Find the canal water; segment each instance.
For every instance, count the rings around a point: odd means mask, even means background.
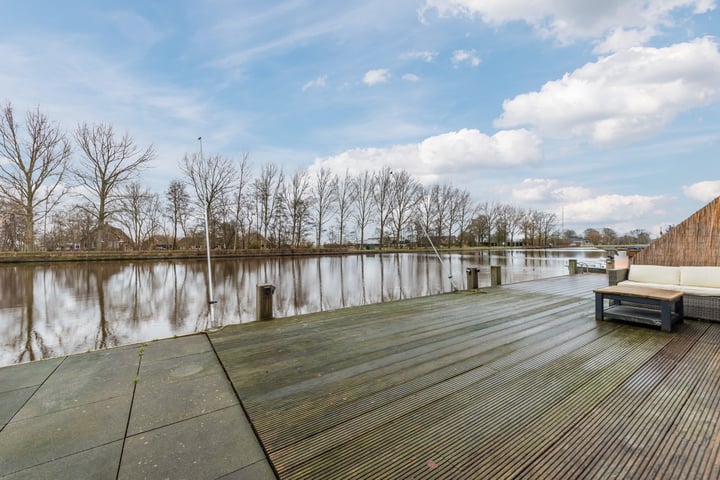
[[[0,265],[0,366],[185,334],[237,323],[255,321],[256,284],[269,283],[274,285],[273,307],[275,318],[449,292],[466,288],[466,268],[478,266],[480,287],[490,285],[490,265],[501,265],[503,284],[567,274],[567,262],[572,258],[591,266],[604,264],[605,251],[596,249],[574,249],[477,251],[466,253],[442,253],[439,257],[431,253],[380,253],[359,255],[213,259],[212,270],[215,304],[213,317],[209,314],[207,265],[205,261],[159,261]]]

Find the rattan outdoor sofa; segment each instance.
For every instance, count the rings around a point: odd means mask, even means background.
[[[609,285],[618,285],[641,286],[683,291],[684,316],[687,317],[720,322],[720,267],[708,266],[679,267],[648,265],[632,265],[628,268],[618,269],[608,269],[608,276]]]

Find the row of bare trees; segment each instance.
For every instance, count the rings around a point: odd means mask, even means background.
[[[0,195],[3,201],[2,220],[9,216],[24,229],[22,239],[11,239],[14,247],[30,251],[34,250],[36,232],[40,223],[45,223],[58,206],[65,195],[72,191],[85,201],[76,206],[95,220],[96,247],[103,248],[106,225],[114,213],[122,208],[123,196],[118,193],[144,167],[154,158],[155,154],[152,146],[140,150],[128,135],[118,136],[110,124],[80,124],[72,134],[80,154],[74,165],[70,162],[73,148],[70,138],[37,109],[27,112],[23,125],[16,118],[12,105],[8,103],[3,107],[0,122]]]
[[[221,155],[186,154],[178,163],[183,177],[172,180],[164,194],[154,193],[137,181],[138,175],[156,157],[153,147],[140,148],[128,134],[119,136],[109,124],[80,124],[69,138],[38,109],[29,111],[21,125],[9,103],[3,108],[0,128],[0,248],[32,250],[39,246],[45,249],[73,248],[185,248],[202,246],[207,221],[213,246],[228,249],[360,244],[397,245],[431,243],[444,246],[516,244],[519,237],[528,245],[547,244],[557,224],[555,215],[492,203],[474,204],[469,192],[446,184],[424,186],[405,170],[383,169],[352,174],[348,171],[339,175],[323,168],[312,171],[302,168],[288,174],[279,165],[266,162],[255,176],[247,153],[235,160]]]

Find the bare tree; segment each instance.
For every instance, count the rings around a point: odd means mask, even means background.
[[[117,220],[124,228],[125,232],[133,243],[135,249],[140,249],[158,230],[160,223],[160,215],[161,211],[159,197],[141,186],[138,182],[133,182],[126,185],[119,197],[118,206]]]
[[[498,203],[494,203],[484,202],[478,206],[478,212],[485,216],[486,221],[483,224],[487,230],[482,234],[488,243],[492,243],[492,237],[493,231],[495,231],[497,227],[497,220],[499,217],[502,205]]]
[[[430,236],[431,229],[436,220],[437,212],[437,204],[440,187],[437,184],[423,188],[420,198],[417,204],[415,214],[415,219],[419,227],[418,237],[420,238],[419,243],[423,244],[425,241],[425,236]]]
[[[393,172],[391,186],[392,192],[390,209],[391,213],[390,218],[394,233],[394,242],[397,244],[401,240],[402,232],[409,224],[412,217],[412,213],[420,198],[422,187],[406,170],[401,170]]]
[[[285,207],[287,211],[290,225],[290,246],[297,247],[301,245],[306,233],[308,217],[312,200],[310,193],[310,186],[308,174],[306,169],[298,169],[293,175],[289,183],[285,185],[285,190],[283,196]]]
[[[339,243],[341,246],[344,242],[345,228],[356,193],[353,180],[347,169],[344,176],[337,178],[334,185],[335,189],[333,196],[336,201],[336,206],[339,235]]]
[[[37,109],[26,114],[24,136],[15,120],[12,107],[9,103],[4,107],[0,121],[0,178],[0,196],[7,202],[9,210],[24,217],[24,227],[23,246],[25,250],[34,250],[35,224],[50,213],[65,192],[63,182],[68,166],[71,148],[66,136]]]
[[[448,247],[452,247],[453,243],[453,233],[459,222],[459,214],[460,214],[458,198],[460,194],[458,189],[452,186],[449,190],[449,195],[447,198],[446,210],[447,216],[447,224],[448,232],[447,243]]]
[[[245,246],[246,236],[250,221],[248,201],[247,200],[248,194],[247,190],[250,182],[251,171],[249,161],[249,153],[245,152],[241,158],[237,170],[237,181],[235,191],[235,216],[234,221],[236,230],[233,242],[233,249],[237,249],[237,243],[238,235],[242,236]]]
[[[458,234],[460,246],[466,245],[464,235],[472,218],[476,213],[476,211],[472,204],[471,199],[470,192],[466,190],[460,190],[456,198],[457,206]]]
[[[434,233],[437,238],[439,244],[443,241],[446,229],[449,230],[452,228],[449,216],[455,192],[453,187],[449,184],[438,185],[437,193],[435,196]]]
[[[156,156],[152,145],[143,150],[137,147],[133,139],[126,133],[120,139],[116,136],[113,127],[108,124],[98,124],[91,126],[84,124],[75,129],[75,137],[83,154],[79,162],[79,167],[73,171],[76,177],[85,190],[81,194],[88,202],[85,206],[97,221],[96,249],[102,249],[106,224],[115,212],[118,199],[117,193],[122,186],[136,177],[141,170]]]
[[[186,153],[181,162],[181,170],[187,178],[189,184],[193,187],[195,194],[195,203],[207,217],[210,238],[214,243],[217,239],[217,229],[214,225],[214,213],[221,208],[226,196],[231,190],[236,181],[237,174],[234,164],[228,159],[219,155],[209,156],[193,153],[189,157]]]
[[[172,250],[177,248],[178,227],[182,228],[183,236],[186,236],[186,223],[189,210],[190,197],[186,190],[186,184],[179,180],[172,180],[165,194],[167,202],[166,207],[167,216],[171,223],[173,231]]]
[[[377,214],[377,218],[379,225],[379,239],[381,248],[384,243],[384,231],[389,219],[391,211],[392,181],[392,170],[386,166],[374,175],[374,185],[373,196],[374,204]]]
[[[324,226],[333,210],[334,196],[336,178],[331,171],[322,167],[315,175],[313,187],[313,201],[312,208],[314,215],[314,221],[316,237],[316,246],[321,247],[321,237],[324,230]]]
[[[354,178],[354,214],[357,226],[360,231],[360,247],[363,248],[365,241],[365,231],[370,222],[374,219],[372,208],[372,201],[375,187],[374,182],[374,176],[368,171],[364,171]]]
[[[255,179],[252,188],[255,199],[256,230],[262,235],[262,246],[265,247],[269,237],[277,212],[282,200],[282,187],[284,183],[284,176],[282,171],[275,163],[267,163],[261,167],[260,176]]]

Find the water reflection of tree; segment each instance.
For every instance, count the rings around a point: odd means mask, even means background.
[[[316,261],[316,268],[318,284],[319,311],[324,311],[323,290],[322,273],[321,262],[321,258],[317,256]]]
[[[361,271],[361,279],[360,279],[362,287],[362,303],[365,304],[367,303],[366,285],[365,274],[365,257],[364,255],[360,255]]]
[[[92,270],[95,283],[95,289],[97,293],[97,297],[99,314],[99,321],[95,335],[94,348],[99,349],[117,345],[117,337],[113,332],[113,325],[111,320],[108,320],[107,313],[107,308],[105,294],[105,283],[110,276],[106,269],[106,265],[100,265],[99,267]]]
[[[166,271],[171,273],[172,278],[171,282],[172,288],[169,316],[168,320],[176,333],[184,326],[186,316],[189,314],[188,307],[188,301],[186,295],[186,287],[188,268],[182,267],[182,278],[178,273],[179,266],[174,261]]]
[[[403,275],[401,265],[401,261],[399,253],[394,253],[394,261],[396,265],[397,274],[398,294],[399,295],[398,299],[403,299],[404,297]]]
[[[344,280],[344,271],[343,267],[345,259],[344,257],[339,257],[339,269],[340,293],[341,297],[340,299],[340,303],[343,308],[347,306],[346,303],[345,293]]]
[[[20,297],[23,302],[23,308],[21,309],[20,330],[16,341],[12,343],[19,352],[16,358],[16,363],[37,360],[48,356],[50,351],[41,335],[38,331],[35,324],[35,302],[34,287],[35,267],[20,268],[19,276],[22,282],[21,293]]]

